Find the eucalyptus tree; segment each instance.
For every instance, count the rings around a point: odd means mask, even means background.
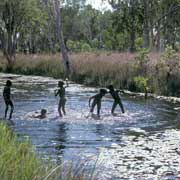
[[[55,42],[53,41],[54,37],[53,39],[54,25],[54,18],[53,14],[52,1],[50,0],[43,0],[42,3],[45,10],[47,14],[47,31],[48,47],[50,52],[54,54],[55,52]]]
[[[18,38],[23,30],[27,27],[30,23],[40,21],[40,19],[38,19],[42,16],[40,15],[41,11],[38,6],[38,4],[36,0],[27,0],[29,1],[23,0],[1,0],[0,3],[0,40],[2,45],[3,53],[7,60],[8,64],[7,66],[7,70],[11,70],[14,62],[15,61],[16,49]]]
[[[55,15],[55,21],[57,33],[56,32],[59,41],[62,55],[64,67],[65,75],[65,77],[69,77],[70,73],[70,65],[69,58],[65,44],[64,39],[63,33],[62,28],[63,30],[61,19],[61,12],[60,1],[58,0],[53,0],[54,9]]]
[[[180,43],[180,39],[178,42],[178,38],[180,38],[180,0],[161,0],[161,11],[162,13],[160,17],[159,18],[159,22],[161,22],[161,31],[163,36],[164,42],[165,45],[169,45],[172,46],[173,49],[176,49],[176,43]]]
[[[117,18],[115,19],[116,21],[114,23],[116,27],[117,31],[116,33],[120,33],[121,32],[125,33],[127,31],[129,38],[129,48],[130,52],[134,52],[135,50],[135,40],[140,30],[141,33],[142,29],[140,28],[142,25],[142,10],[140,0],[108,0],[108,1],[114,10],[114,12],[112,13],[116,14]]]

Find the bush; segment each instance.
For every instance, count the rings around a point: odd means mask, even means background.
[[[89,44],[85,43],[84,42],[81,46],[81,51],[84,52],[90,52],[91,50],[91,46]]]
[[[149,65],[148,67],[149,64],[148,64],[150,61],[148,54],[150,52],[146,49],[141,49],[138,53],[138,54],[135,58],[135,60],[134,65],[133,63],[135,70],[134,68],[136,75],[146,76],[147,74],[148,69]]]
[[[156,82],[157,80],[156,84],[158,84],[159,92],[166,95],[170,95],[174,96],[175,95],[179,95],[180,87],[180,57],[171,47],[167,47],[164,54],[161,57],[156,65],[155,70]]]
[[[136,38],[135,41],[135,48],[137,51],[141,51],[141,49],[143,45],[143,40],[140,36],[139,38]]]
[[[134,82],[136,86],[137,90],[138,91],[146,93],[148,89],[148,78],[147,78],[140,76],[136,76],[138,77],[134,77]]]
[[[120,51],[124,50],[126,46],[126,42],[127,36],[126,38],[124,33],[120,33],[116,35],[118,50]]]

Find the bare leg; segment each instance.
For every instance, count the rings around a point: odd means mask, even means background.
[[[100,112],[101,106],[101,102],[100,102],[98,103],[97,104],[97,114],[100,118]]]
[[[62,110],[64,114],[65,115],[66,115],[65,106],[65,101],[62,106]]]
[[[14,106],[11,106],[10,117],[9,115],[9,120],[11,120],[14,108]]]
[[[10,105],[11,109],[9,117],[9,120],[11,120],[14,108],[14,107],[13,103],[10,99],[8,104]]]
[[[125,113],[123,105],[120,99],[119,103],[118,103],[121,109],[122,113]]]
[[[59,116],[62,117],[62,114],[60,108],[59,110],[58,108]]]
[[[5,118],[6,120],[8,109],[8,105],[6,105],[5,114]]]
[[[96,103],[94,101],[91,106],[90,112],[93,113]]]
[[[117,105],[117,103],[118,102],[114,101],[111,112],[111,114],[114,114],[114,111]]]
[[[61,107],[61,102],[59,102],[58,110],[60,118],[61,116],[62,118],[62,114],[61,110],[62,106]]]

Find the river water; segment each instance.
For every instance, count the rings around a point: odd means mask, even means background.
[[[134,180],[155,180],[180,179],[180,110],[178,110],[179,105],[151,99],[146,101],[142,99],[133,97],[122,97],[123,102],[126,113],[122,115],[118,107],[116,111],[118,116],[111,116],[110,111],[112,104],[111,98],[105,97],[102,103],[101,118],[92,117],[88,116],[89,109],[88,104],[88,98],[96,93],[98,89],[85,87],[77,84],[71,83],[66,90],[67,94],[67,103],[66,107],[67,115],[59,119],[57,110],[58,98],[55,98],[54,91],[56,89],[58,80],[51,78],[32,76],[25,76],[5,74],[0,73],[0,93],[1,93],[6,80],[11,79],[13,83],[12,91],[12,95],[15,106],[15,111],[13,115],[13,120],[15,123],[14,130],[19,137],[29,137],[30,142],[34,145],[35,151],[44,159],[50,159],[57,164],[68,161],[71,161],[76,164],[88,162],[96,169],[97,173],[96,179],[107,180],[107,179]],[[34,112],[42,109],[43,108],[48,109],[48,117],[42,120],[34,119],[31,116]],[[3,117],[4,111],[4,103],[1,95],[0,100],[0,117]]]

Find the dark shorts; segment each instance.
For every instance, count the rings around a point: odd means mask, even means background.
[[[8,106],[10,105],[12,108],[13,106],[14,108],[13,103],[10,99],[6,99],[4,100],[7,107]]]

